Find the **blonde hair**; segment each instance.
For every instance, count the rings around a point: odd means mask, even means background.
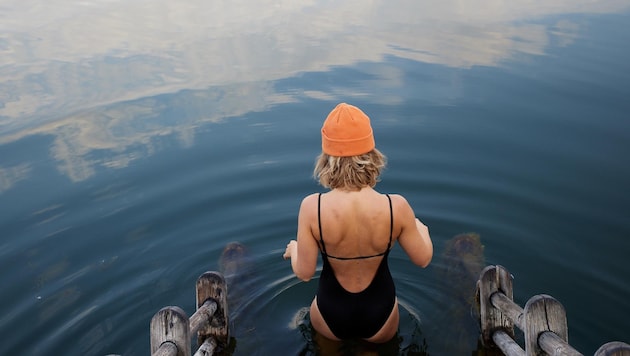
[[[313,174],[322,186],[332,189],[338,188],[346,190],[359,190],[365,187],[374,187],[379,180],[380,174],[386,164],[386,156],[375,148],[367,153],[355,156],[345,157],[332,156],[323,152],[317,157]]]

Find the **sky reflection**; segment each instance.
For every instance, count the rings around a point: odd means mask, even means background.
[[[271,82],[307,72],[328,71],[331,67],[352,65],[361,62],[380,62],[387,55],[423,62],[453,67],[494,66],[519,54],[542,55],[552,46],[568,46],[580,33],[580,23],[559,16],[583,13],[612,13],[628,9],[628,1],[623,0],[487,1],[345,1],[341,2],[293,1],[239,1],[93,0],[89,1],[59,0],[52,2],[9,0],[0,5],[0,146],[34,134],[50,134],[55,136],[50,155],[58,162],[58,169],[73,181],[81,181],[94,174],[95,165],[113,168],[126,167],[133,159],[152,153],[151,138],[171,134],[179,136],[183,145],[192,145],[195,127],[201,123],[263,110],[271,105],[296,100],[296,96],[330,99],[335,93],[307,90],[297,93],[278,93]],[[201,105],[197,113],[177,122],[164,117],[165,103],[154,98],[162,94],[175,93],[191,89],[190,95],[201,95],[213,104]],[[0,159],[0,193],[30,173],[27,163],[8,167]],[[392,67],[387,67],[376,73],[382,86],[400,87],[404,72]],[[107,162],[87,158],[87,153],[96,148],[115,152]],[[366,96],[375,102],[392,103],[395,98],[369,93],[354,93]]]

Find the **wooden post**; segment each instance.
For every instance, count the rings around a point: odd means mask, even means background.
[[[216,311],[214,311],[209,323],[201,326],[198,331],[198,345],[202,345],[208,337],[214,337],[217,343],[224,347],[228,344],[229,337],[228,322],[227,297],[227,285],[224,278],[219,272],[209,271],[204,273],[197,279],[196,288],[196,308],[199,309],[208,299],[213,300],[216,304]]]
[[[187,356],[191,356],[191,351],[189,327],[189,319],[181,308],[174,306],[163,308],[154,315],[150,324],[150,334],[151,354],[166,355]],[[176,354],[169,351],[174,349],[172,345],[175,345]],[[164,344],[164,347],[160,347]],[[162,353],[163,351],[168,353]]]
[[[566,315],[564,308],[560,302],[548,295],[541,294],[533,297],[528,300],[524,309],[525,319],[525,350],[527,356],[546,355],[545,353],[553,355],[582,355],[568,345],[568,331]]]
[[[593,356],[630,356],[630,346],[629,344],[617,341],[612,341],[614,342],[609,342],[601,346],[596,352]]]
[[[493,345],[492,335],[497,330],[502,330],[513,338],[514,334],[513,322],[509,318],[509,317],[493,306],[491,300],[491,296],[495,293],[503,293],[509,300],[513,300],[512,278],[510,273],[503,267],[498,265],[496,266],[488,266],[483,269],[477,284],[479,293],[480,313],[480,319],[482,334],[482,341],[484,346],[489,346]]]
[[[568,344],[568,331],[566,313],[562,304],[552,297],[544,294],[533,296],[527,303],[524,309],[513,302],[512,278],[511,274],[501,266],[488,266],[482,270],[477,284],[477,288],[482,338],[482,346],[487,347],[497,346],[506,355],[540,356],[545,355],[584,356]],[[593,356],[630,356],[630,344],[616,341],[602,345]],[[523,331],[525,338],[525,352],[514,340],[514,325]]]

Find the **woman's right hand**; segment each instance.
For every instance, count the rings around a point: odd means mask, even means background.
[[[295,240],[291,240],[287,245],[286,250],[285,248],[285,253],[283,254],[283,258],[286,259],[292,258],[290,257],[295,254],[297,250],[297,241]]]

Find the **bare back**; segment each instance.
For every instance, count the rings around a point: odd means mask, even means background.
[[[321,196],[320,216],[324,242],[327,254],[343,258],[358,258],[358,259],[344,259],[328,258],[338,281],[348,292],[360,292],[368,286],[373,278],[383,257],[382,254],[387,250],[390,242],[391,222],[390,207],[387,196],[379,193],[370,188],[365,188],[360,191],[350,192],[333,190]],[[392,246],[397,234],[394,228],[392,239]],[[315,234],[315,238],[319,241],[321,235]],[[382,255],[374,257],[360,258],[374,255]],[[313,231],[319,232],[318,225]]]

